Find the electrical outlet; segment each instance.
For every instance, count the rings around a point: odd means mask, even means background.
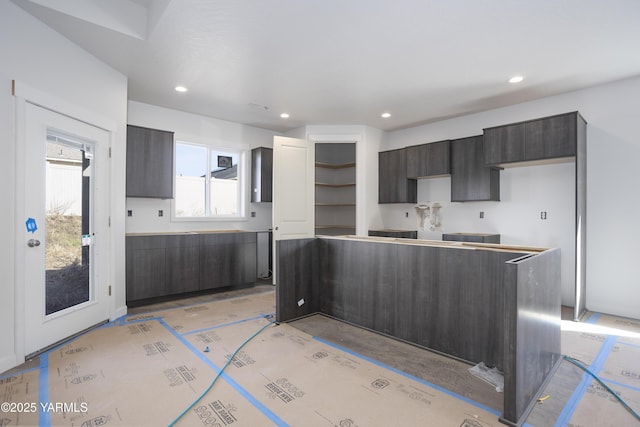
[[[254,218],[256,217],[256,212],[252,211],[251,213],[251,217]]]
[[[540,215],[540,216],[542,220],[546,220],[547,218],[547,213],[546,211],[542,211]]]
[[[480,219],[484,219],[484,211],[480,211],[479,216]]]
[[[158,210],[158,215],[159,217],[163,217],[163,210]]]
[[[132,210],[128,210],[127,212],[127,216],[130,217],[132,217],[133,213],[132,214]]]
[[[405,218],[408,218],[409,216],[409,212],[405,212]]]

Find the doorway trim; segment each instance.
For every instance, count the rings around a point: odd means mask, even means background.
[[[25,148],[26,105],[29,103],[61,115],[101,129],[108,133],[108,148],[112,147],[116,131],[118,127],[116,121],[112,119],[91,111],[48,93],[32,87],[25,83],[12,80],[12,93],[14,97],[15,149],[15,166],[25,165],[26,157]],[[17,232],[13,234],[14,258],[15,256],[13,289],[14,343],[15,365],[25,362],[25,340],[26,320],[22,308],[26,305],[25,287],[24,289],[25,278],[23,265],[25,258],[25,245]],[[24,195],[26,191],[24,179],[15,179],[14,210],[15,231],[20,230],[24,227]],[[107,282],[112,284],[114,255],[114,230],[112,226],[107,234],[110,242],[104,272],[107,277]],[[109,320],[115,319],[119,310],[115,306],[115,299],[111,295],[109,303]],[[111,213],[113,200],[111,195],[108,199],[106,208]],[[112,180],[112,169],[110,165],[108,175],[109,187]]]
[[[369,233],[367,231],[366,202],[366,196],[365,192],[357,190],[359,188],[361,189],[366,188],[366,170],[364,164],[363,146],[362,141],[364,137],[360,134],[323,134],[315,132],[307,135],[307,139],[315,144],[318,143],[354,143],[356,148],[356,233],[355,234],[359,236],[365,236]]]

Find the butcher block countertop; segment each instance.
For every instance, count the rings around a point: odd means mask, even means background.
[[[533,253],[540,253],[550,249],[549,248],[535,247],[531,246],[509,245],[484,243],[449,241],[413,239],[385,237],[365,236],[344,235],[342,236],[321,236],[322,239],[342,239],[388,243],[437,247],[445,247],[465,249],[477,249],[499,251],[510,252]]]

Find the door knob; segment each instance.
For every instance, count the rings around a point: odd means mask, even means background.
[[[41,242],[39,240],[35,239],[29,239],[27,243],[28,246],[31,247],[35,247],[40,246]]]

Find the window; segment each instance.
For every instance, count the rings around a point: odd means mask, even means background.
[[[211,217],[237,217],[242,216],[242,185],[241,160],[243,156],[242,152],[176,141],[175,182],[175,193],[174,206],[176,218]]]

